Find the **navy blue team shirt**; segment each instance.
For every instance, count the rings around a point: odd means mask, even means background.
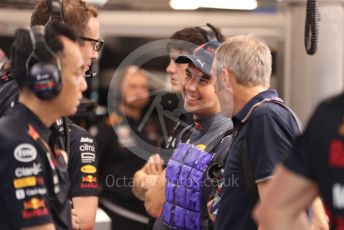
[[[224,177],[225,181],[215,225],[215,229],[220,230],[243,230],[258,229],[251,215],[254,204],[247,191],[243,165],[243,144],[246,139],[248,155],[251,161],[252,169],[256,183],[268,179],[271,175],[276,165],[283,160],[290,150],[294,139],[299,132],[298,125],[290,112],[285,108],[275,103],[266,103],[254,109],[246,123],[242,122],[249,111],[255,104],[267,98],[274,98],[278,97],[277,92],[271,89],[260,93],[250,100],[233,118],[234,127],[241,127],[235,136],[231,145],[225,167]]]
[[[48,129],[37,116],[24,105],[19,102],[10,112],[0,119],[0,172],[2,183],[0,187],[0,230],[15,230],[28,227],[36,227],[40,225],[49,223],[54,224],[57,230],[64,230],[71,229],[71,208],[68,194],[70,182],[66,164],[61,149],[61,142],[58,131],[54,129]],[[49,145],[49,154],[47,154],[48,149],[47,145]]]

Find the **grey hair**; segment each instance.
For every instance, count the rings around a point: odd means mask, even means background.
[[[215,71],[218,76],[224,68],[231,70],[239,84],[249,87],[254,86],[265,86],[269,85],[272,68],[272,62],[271,51],[263,40],[254,35],[242,35],[228,38],[216,51],[215,58],[216,62]]]

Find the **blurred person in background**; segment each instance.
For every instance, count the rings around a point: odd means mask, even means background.
[[[100,200],[100,205],[108,214],[112,220],[112,229],[147,229],[148,217],[142,201],[135,197],[132,191],[133,177],[134,173],[145,164],[145,160],[132,149],[144,149],[146,143],[157,146],[161,138],[158,133],[159,128],[152,117],[148,118],[141,131],[137,130],[140,124],[147,108],[150,104],[149,93],[149,81],[144,71],[136,66],[130,66],[116,72],[116,84],[110,85],[115,88],[110,88],[115,98],[110,98],[108,106],[111,112],[107,117],[98,121],[96,125],[90,128],[96,139],[99,145],[100,150],[99,177],[101,185]]]

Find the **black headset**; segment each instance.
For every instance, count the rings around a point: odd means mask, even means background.
[[[50,23],[57,20],[63,22],[63,0],[47,0],[47,5],[49,12],[50,16],[48,22],[43,26],[35,26],[31,27],[29,31],[30,37],[32,44],[32,51],[29,57],[26,62],[26,73],[29,79],[31,89],[35,94],[39,98],[43,100],[50,100],[56,97],[60,93],[62,86],[61,66],[59,58],[56,55],[49,47],[46,42],[44,37],[45,33],[45,27]],[[46,55],[56,63],[48,61]],[[41,55],[44,54],[45,58]]]
[[[49,19],[45,26],[46,26],[52,21],[57,20],[63,22],[63,0],[47,0],[47,4],[50,15]]]
[[[210,41],[214,40],[219,42],[223,42],[224,40],[220,34],[219,30],[211,24],[207,22],[205,26],[198,26],[194,27],[197,28],[200,32],[204,38],[207,42]]]
[[[32,44],[32,51],[26,62],[26,73],[29,79],[31,89],[35,94],[39,98],[43,100],[50,100],[56,97],[60,92],[62,87],[61,66],[59,58],[56,55],[49,47],[46,43],[44,36],[44,26],[32,26],[29,31],[30,37]],[[48,55],[55,62],[54,65],[51,61],[45,60],[42,56],[42,54]]]

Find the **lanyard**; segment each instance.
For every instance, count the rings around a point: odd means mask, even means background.
[[[30,124],[29,123],[28,130],[28,134],[42,147],[44,151],[50,166],[53,178],[54,192],[55,194],[59,193],[60,189],[59,184],[59,179],[56,167],[58,164],[54,155],[51,149],[47,143],[39,134],[34,127]]]

